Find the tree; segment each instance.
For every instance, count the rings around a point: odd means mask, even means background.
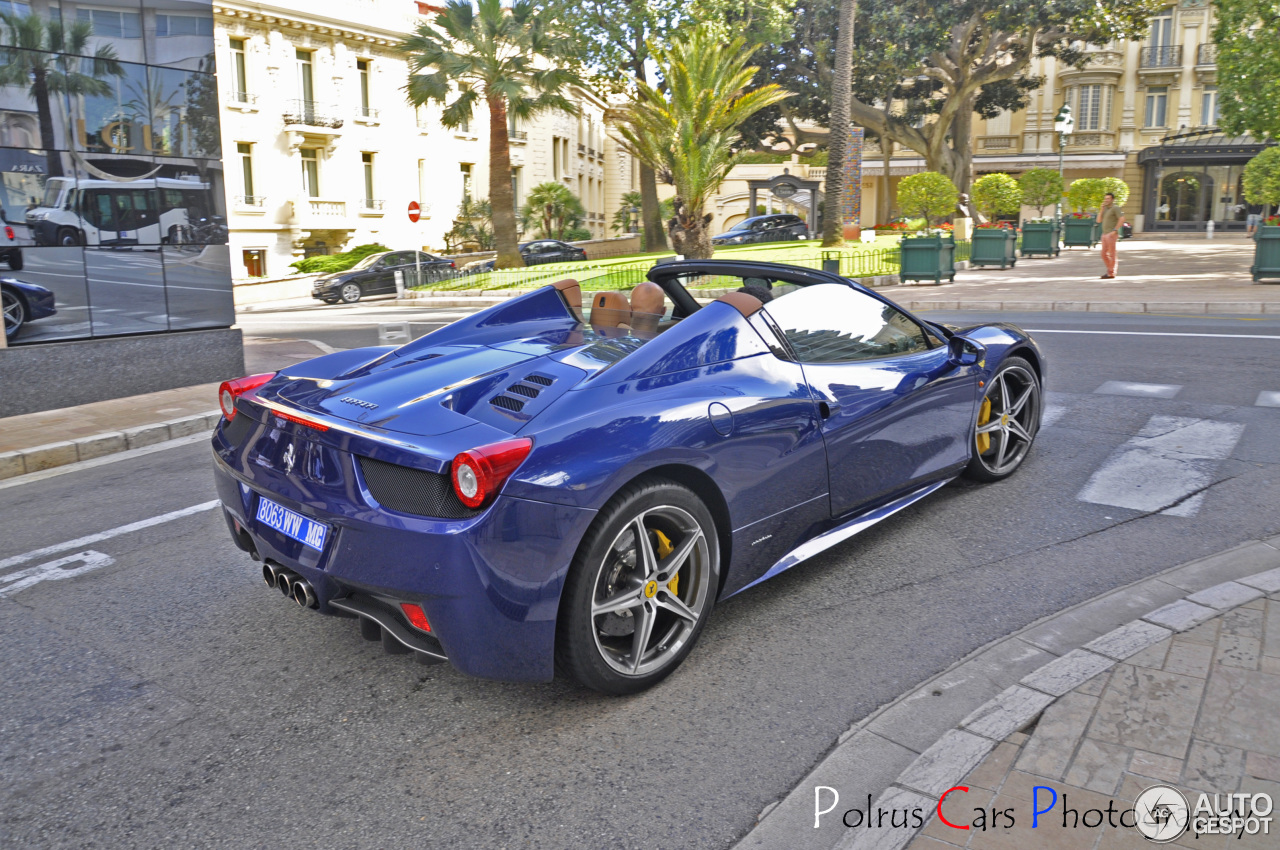
[[[851,139],[850,108],[852,85],[852,63],[856,9],[856,0],[840,0],[833,73],[830,118],[831,139],[828,145],[828,163],[825,181],[825,205],[822,243],[824,247],[838,246],[843,240],[842,230],[845,188],[845,164]]]
[[[635,216],[641,208],[642,193],[638,191],[631,191],[623,194],[621,198],[621,205],[614,213],[610,227],[615,233],[627,233],[635,221]],[[664,220],[668,219],[675,213],[671,198],[661,200],[659,204],[660,218]],[[642,235],[644,228],[643,223],[638,223]]]
[[[1259,138],[1280,138],[1280,40],[1275,36],[1280,30],[1280,5],[1273,0],[1215,0],[1214,9],[1218,20],[1213,34],[1219,50],[1217,55],[1221,128],[1231,135],[1250,133]]]
[[[0,15],[0,31],[5,43],[0,49],[0,86],[28,86],[28,95],[36,104],[42,146],[47,152],[47,176],[61,176],[63,172],[59,149],[66,149],[56,137],[51,100],[54,96],[101,97],[112,94],[112,86],[103,78],[111,76],[122,77],[125,73],[112,46],[104,43],[89,51],[89,42],[93,35],[92,22],[78,19],[66,24],[61,18],[45,19],[36,14],[18,14],[3,11]],[[86,58],[78,61],[57,54],[68,54]]]
[[[445,104],[441,119],[445,127],[456,128],[469,121],[481,101],[488,108],[490,129],[489,192],[497,253],[496,268],[523,266],[518,249],[508,134],[509,116],[525,119],[550,108],[576,115],[576,107],[562,94],[567,87],[582,81],[571,67],[578,39],[564,26],[558,9],[530,0],[511,0],[506,8],[497,0],[449,0],[431,22],[424,22],[398,47],[409,63],[407,101],[418,106],[430,101]]]
[[[578,228],[585,216],[585,209],[579,198],[567,187],[560,183],[550,181],[539,184],[531,189],[526,202],[521,211],[522,223],[526,231],[531,231],[536,224],[543,238],[565,239],[568,231]]]
[[[983,216],[990,221],[1002,216],[1017,214],[1020,210],[1023,198],[1021,189],[1017,181],[1007,173],[991,173],[980,178],[972,185],[972,200],[974,205]]]
[[[1078,212],[1095,211],[1099,209],[1106,193],[1114,194],[1116,204],[1122,206],[1129,197],[1130,189],[1125,181],[1112,177],[1103,178],[1081,178],[1072,182],[1067,191],[1067,200],[1074,210]]]
[[[1280,207],[1280,147],[1269,147],[1251,159],[1244,169],[1243,178],[1243,187],[1246,200],[1251,204],[1268,205],[1273,208]]]
[[[469,243],[476,245],[478,250],[486,251],[494,249],[494,232],[492,220],[492,206],[488,200],[474,200],[464,199],[460,204],[452,228],[444,234],[446,249],[451,251],[465,246]]]
[[[678,0],[580,0],[566,7],[571,23],[582,37],[582,58],[594,71],[594,80],[602,88],[621,92],[629,90],[631,79],[647,83],[647,65],[651,58],[647,40],[667,38],[673,30],[683,4]],[[667,248],[658,198],[656,173],[648,163],[641,163],[639,170],[641,219],[645,251],[658,251]]]
[[[922,217],[932,224],[953,212],[959,199],[958,189],[951,180],[944,175],[934,172],[923,172],[904,178],[898,185],[898,204],[903,213],[912,216]]]
[[[1030,206],[1036,207],[1039,216],[1044,218],[1044,210],[1046,206],[1056,205],[1063,194],[1063,178],[1057,170],[1045,168],[1033,168],[1023,173],[1018,179],[1023,196],[1023,202]]]
[[[665,47],[649,44],[666,84],[664,92],[638,81],[635,101],[621,112],[618,130],[629,148],[640,160],[670,172],[676,191],[673,216],[667,226],[676,252],[692,258],[708,258],[713,253],[708,228],[712,216],[704,212],[705,205],[743,153],[733,150],[740,139],[739,125],[757,111],[790,95],[773,84],[752,90],[747,89],[757,69],[746,64],[753,53],[741,36],[725,41],[709,26],[702,23],[687,34],[675,38]]]

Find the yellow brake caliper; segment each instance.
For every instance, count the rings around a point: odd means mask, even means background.
[[[982,403],[977,422],[978,426],[983,426],[989,423],[992,405],[990,398],[985,398]],[[976,435],[976,445],[979,454],[985,454],[990,448],[990,433],[980,433]]]
[[[662,531],[654,529],[653,532],[657,539],[656,555],[660,559],[667,557],[672,552],[674,548],[669,539]],[[674,575],[667,584],[667,586],[672,594],[678,596],[678,575]]]

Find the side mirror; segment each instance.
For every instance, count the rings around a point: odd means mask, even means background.
[[[976,365],[982,363],[986,357],[986,347],[975,341],[959,336],[953,336],[948,341],[949,356],[948,361],[951,365],[959,367]]]

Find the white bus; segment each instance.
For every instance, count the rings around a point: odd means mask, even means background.
[[[46,180],[42,204],[27,211],[26,219],[37,245],[71,246],[76,245],[125,247],[158,245],[191,241],[192,225],[208,216],[213,200],[208,183],[185,179],[153,178],[124,182],[96,179],[78,179],[67,177],[51,177]]]

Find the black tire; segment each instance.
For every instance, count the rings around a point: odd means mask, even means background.
[[[556,670],[590,689],[616,695],[634,693],[655,685],[673,672],[691,651],[711,613],[719,587],[719,551],[715,525],[709,510],[690,489],[656,477],[631,483],[616,494],[595,519],[580,544],[566,580],[557,621]],[[656,570],[643,579],[633,566],[643,559],[633,532],[637,520],[645,527],[648,550],[654,555]],[[597,606],[634,595],[636,604],[614,612],[594,613]],[[688,553],[675,564],[675,573],[662,573],[662,566],[673,562],[656,557],[663,546],[668,546],[669,559],[678,559],[683,548]],[[650,636],[636,651],[639,617],[646,618]],[[673,596],[688,616],[673,613]]]
[[[971,437],[972,455],[964,474],[971,479],[982,482],[994,482],[1008,477],[1020,468],[1031,448],[1039,429],[1043,410],[1043,393],[1039,378],[1029,361],[1015,356],[1006,359],[987,383]],[[984,428],[987,439],[983,440]]]
[[[7,341],[15,339],[21,331],[25,323],[27,314],[27,305],[21,296],[7,287],[0,291],[0,308],[3,312],[4,330]]]
[[[7,259],[7,263],[10,269],[14,271],[21,271],[24,267],[24,262],[23,255],[20,249],[14,249],[10,251]]]
[[[362,291],[359,284],[351,282],[342,285],[340,289],[340,298],[343,303],[355,303],[359,301],[362,295]]]
[[[323,303],[330,305],[334,305],[339,303],[340,298],[333,298],[327,297],[322,299]]]
[[[56,237],[56,244],[63,247],[80,246],[84,243],[79,231],[74,228],[65,227],[58,229]]]

